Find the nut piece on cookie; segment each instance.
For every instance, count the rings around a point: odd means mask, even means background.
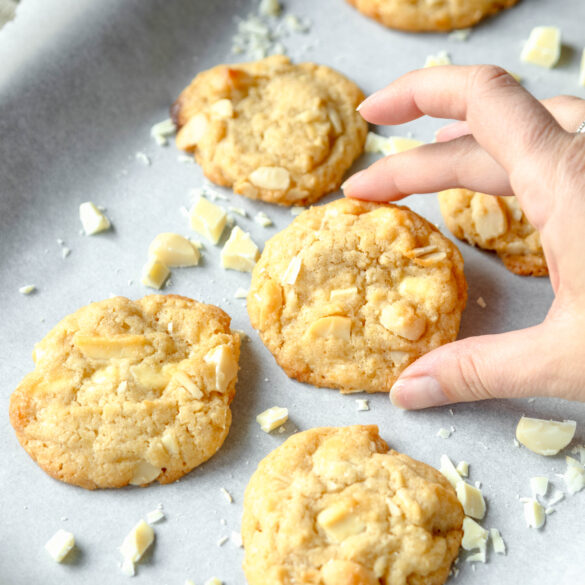
[[[538,232],[527,220],[519,205],[516,197],[498,197],[464,189],[451,189],[439,193],[439,202],[444,221],[451,232],[458,238],[480,248],[496,252],[508,270],[519,275],[544,276],[549,274]]]
[[[302,583],[320,583],[324,585],[390,585],[396,583],[417,583],[421,585],[441,585],[447,579],[452,562],[457,556],[463,533],[463,510],[451,485],[438,471],[427,465],[391,450],[379,436],[376,426],[352,426],[335,428],[316,428],[293,435],[260,462],[245,491],[242,532],[245,555],[243,566],[248,583],[252,585]]]
[[[403,370],[421,355],[456,338],[467,294],[461,255],[455,246],[431,224],[407,208],[341,198],[331,203],[306,210],[285,229],[268,241],[253,271],[247,306],[251,322],[278,363],[290,377],[319,386],[338,388],[343,392],[387,392]]]
[[[365,15],[371,17],[387,27],[408,31],[418,32],[447,31],[471,27],[483,19],[515,5],[518,0],[383,0],[346,0]]]
[[[90,489],[173,482],[207,460],[220,448],[228,433],[231,421],[230,404],[234,396],[238,367],[240,336],[230,330],[230,317],[217,307],[174,295],[152,295],[137,301],[117,297],[88,305],[62,320],[34,349],[35,370],[24,378],[10,398],[10,419],[21,445],[46,472],[57,479]]]
[[[173,105],[170,112],[179,130],[176,139],[178,148],[192,152],[208,178],[219,185],[232,187],[236,193],[252,198],[285,205],[303,205],[317,200],[324,195],[339,188],[344,174],[363,149],[368,126],[355,109],[365,97],[355,84],[333,69],[312,63],[292,64],[286,56],[277,55],[255,62],[231,65],[220,65],[198,74]]]

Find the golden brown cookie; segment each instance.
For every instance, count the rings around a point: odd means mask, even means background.
[[[290,377],[319,386],[339,388],[343,392],[388,392],[400,373],[421,355],[456,338],[467,294],[462,258],[456,247],[431,224],[407,208],[348,199],[340,199],[326,205],[311,208],[300,215],[286,228],[268,241],[254,270],[247,305],[251,322],[279,364]]]
[[[209,458],[219,449],[228,433],[231,421],[230,404],[235,393],[240,337],[230,331],[230,317],[219,308],[175,295],[152,295],[136,301],[118,297],[91,304],[68,316],[53,328],[34,350],[35,370],[26,376],[10,398],[10,419],[21,445],[46,472],[57,479],[89,489],[147,484],[155,480],[163,484],[175,481]]]
[[[517,275],[545,276],[549,274],[538,232],[527,220],[519,205],[516,197],[497,197],[463,189],[452,189],[439,193],[440,208],[445,222],[450,231],[458,238],[483,249],[495,251],[502,260],[506,268]]]
[[[176,139],[178,148],[193,152],[205,175],[219,185],[231,187],[237,193],[251,198],[284,205],[299,205],[314,202],[322,196],[339,188],[344,174],[363,149],[368,126],[355,109],[365,97],[355,84],[333,69],[312,63],[292,64],[288,58],[278,55],[255,62],[233,65],[220,65],[197,75],[172,106],[171,114],[179,130]]]
[[[364,14],[391,28],[415,32],[444,31],[455,29],[471,27],[483,19],[515,5],[519,0],[346,0]]]
[[[440,585],[446,581],[453,559],[457,556],[462,536],[463,510],[451,485],[438,471],[427,465],[391,450],[379,436],[377,426],[352,426],[336,428],[315,428],[292,436],[260,462],[245,491],[242,534],[245,551],[244,570],[249,585],[289,585],[294,583],[312,585]]]

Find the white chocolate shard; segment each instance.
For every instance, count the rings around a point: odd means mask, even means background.
[[[25,295],[29,295],[36,291],[36,285],[31,284],[29,285],[25,285],[19,288],[18,290],[20,294]]]
[[[562,476],[566,484],[568,493],[572,495],[582,490],[585,486],[585,467],[572,457],[567,456],[566,459],[567,467],[565,472]],[[549,505],[553,503],[550,501]]]
[[[528,499],[530,500],[524,503],[524,515],[527,526],[536,529],[540,528],[544,525],[546,517],[545,513],[544,508],[540,503],[533,499]]]
[[[506,553],[506,546],[504,541],[498,529],[494,528],[490,528],[490,536],[492,544],[493,549],[496,554],[500,554],[505,555]]]
[[[532,29],[529,38],[525,44],[521,54],[521,61],[548,68],[554,67],[560,58],[561,50],[561,32],[559,28],[552,26],[537,26]]]
[[[79,213],[81,222],[86,235],[93,235],[107,230],[111,227],[111,223],[104,213],[92,202],[89,201],[81,204],[79,208]]]
[[[462,480],[456,468],[447,455],[443,454],[440,459],[440,467],[439,471],[452,485],[455,488]]]
[[[398,302],[385,306],[382,310],[380,316],[380,322],[386,329],[395,334],[411,341],[416,341],[422,336],[426,328],[426,320],[424,316],[418,315],[408,303]]]
[[[234,114],[234,109],[231,100],[224,98],[226,99],[221,99],[211,105],[210,110],[214,116],[221,119],[225,119],[232,118]]]
[[[208,124],[207,118],[204,113],[199,113],[190,119],[178,132],[176,138],[177,147],[182,150],[193,150],[203,138],[207,130]]]
[[[507,219],[496,197],[478,193],[474,195],[471,201],[471,217],[479,236],[486,241],[498,237],[506,232],[508,225]]]
[[[469,465],[470,464],[465,461],[460,461],[456,467],[456,469],[460,476],[464,477],[468,477],[469,471]]]
[[[114,335],[110,337],[97,335],[83,334],[79,332],[73,336],[73,343],[75,347],[81,351],[86,358],[102,360],[111,359],[139,359],[144,357],[152,352],[152,347],[148,339],[144,335],[126,334]]]
[[[288,170],[282,167],[276,167],[262,166],[253,171],[249,176],[250,181],[256,186],[263,189],[272,190],[279,190],[286,191],[290,184],[290,174]]]
[[[476,522],[472,519],[466,516],[463,521],[463,536],[461,545],[465,550],[484,549],[487,544],[488,532]]]
[[[576,421],[569,420],[561,421],[546,420],[527,417],[522,416],[518,424],[516,430],[516,437],[519,442],[530,450],[538,454],[546,456],[551,456],[556,454],[570,443],[574,436],[576,428]]]
[[[221,236],[227,221],[227,214],[225,210],[209,201],[203,197],[200,197],[193,206],[190,212],[190,222],[192,229],[205,237],[214,244],[218,242]]]
[[[60,564],[75,546],[75,539],[73,533],[60,529],[46,542],[44,547],[52,558]]]
[[[539,496],[545,496],[548,490],[549,481],[547,477],[537,476],[530,478],[530,485],[532,493],[534,497]]]
[[[359,534],[366,529],[366,525],[350,506],[347,502],[341,501],[332,505],[320,512],[317,516],[317,523],[324,531],[328,539],[334,543],[340,543],[349,537]]]
[[[215,365],[215,385],[217,390],[221,393],[225,392],[230,384],[236,376],[238,371],[238,364],[235,358],[232,350],[230,346],[224,344],[218,346],[211,350],[205,355],[204,360],[206,363]]]
[[[120,548],[123,557],[135,563],[139,561],[144,554],[154,541],[154,531],[150,525],[143,520],[141,520],[128,534],[125,538]]]
[[[282,280],[282,284],[294,285],[300,272],[302,266],[302,262],[299,253],[292,258],[283,275]]]
[[[149,256],[157,259],[165,265],[169,267],[173,267],[194,266],[198,264],[200,256],[199,250],[193,245],[191,241],[176,233],[163,232],[157,235],[150,245],[148,250]]]
[[[357,409],[359,411],[369,411],[370,409],[369,404],[369,400],[365,399],[356,399]]]
[[[288,419],[288,408],[274,406],[257,415],[256,420],[264,432],[268,433],[284,424]]]
[[[235,226],[230,235],[221,252],[221,264],[223,268],[247,272],[252,271],[260,255],[259,249],[253,241],[248,233]]]
[[[480,490],[464,481],[461,481],[456,484],[455,488],[457,496],[464,509],[466,515],[479,520],[483,519],[486,510],[485,501]]]

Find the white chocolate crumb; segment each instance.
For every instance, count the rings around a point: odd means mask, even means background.
[[[456,467],[457,472],[463,477],[468,477],[469,473],[469,463],[465,461],[460,461]]]
[[[60,529],[46,542],[45,547],[44,547],[49,554],[56,562],[61,563],[74,547],[75,545],[75,539],[73,533]]]
[[[63,246],[61,251],[61,255],[63,259],[67,258],[71,253],[72,250],[68,247],[67,246]]]
[[[440,50],[437,54],[433,55],[432,54],[427,56],[423,67],[426,68],[431,67],[448,65],[453,64],[451,60],[448,53],[444,50]]]
[[[140,152],[136,152],[135,156],[136,160],[145,166],[149,166],[151,165],[151,161],[149,157],[143,152],[138,151]]]
[[[147,523],[151,525],[161,521],[166,517],[163,511],[159,508],[156,509],[151,511],[147,513],[146,518]]]
[[[229,206],[228,205],[228,210],[241,216],[247,218],[248,216],[248,212],[244,209],[239,207]]]
[[[545,496],[547,492],[548,488],[549,481],[547,477],[541,476],[538,476],[530,478],[530,485],[532,493],[534,497],[539,496]]]
[[[544,525],[546,516],[542,505],[534,499],[530,498],[527,501],[523,502],[524,515],[526,524],[529,528],[540,528]]]
[[[490,535],[493,549],[496,554],[506,555],[506,546],[504,541],[498,529],[494,528],[490,528]]]
[[[448,35],[448,39],[455,41],[462,42],[466,41],[469,37],[471,33],[471,28],[466,28],[464,29],[460,29],[454,31]]]
[[[176,133],[176,128],[174,123],[171,118],[167,118],[167,119],[155,124],[151,127],[150,134],[159,146],[166,146],[168,143],[168,138],[172,136]]]
[[[290,211],[291,215],[296,216],[300,215],[302,212],[306,210],[306,207],[302,206],[292,206],[290,209]]]
[[[234,298],[238,298],[239,299],[243,298],[247,298],[249,292],[248,290],[241,287],[238,287],[235,292],[234,294]]]
[[[437,436],[443,439],[447,439],[451,436],[452,432],[448,429],[444,428],[440,428],[438,432],[437,431]]]
[[[241,533],[234,531],[232,531],[231,536],[231,541],[236,547],[241,548],[243,547],[242,538]]]
[[[37,289],[36,285],[32,284],[28,284],[30,285],[25,285],[19,288],[18,292],[23,295],[29,295],[35,292]]]
[[[256,420],[264,432],[269,433],[278,427],[284,424],[288,419],[288,409],[276,406],[264,411],[258,415],[257,414]]]
[[[205,584],[206,585],[223,585],[223,583],[219,578],[215,577],[212,577],[206,581]]]
[[[217,542],[217,546],[220,547],[222,547],[229,539],[229,537],[227,536],[222,536]]]
[[[111,223],[103,211],[91,201],[83,202],[79,207],[79,215],[85,235],[93,235],[107,230],[111,227]]]
[[[273,221],[269,218],[267,214],[261,211],[254,216],[254,221],[264,227],[269,227],[273,225]]]
[[[120,569],[123,575],[130,577],[132,577],[136,575],[135,565],[133,561],[127,558],[125,558],[120,564]]]
[[[370,409],[369,404],[369,400],[365,399],[356,399],[357,409],[359,411],[369,411]]]
[[[481,296],[477,298],[476,302],[480,307],[485,309],[487,306],[487,304],[485,300]]]
[[[220,491],[223,495],[228,503],[233,503],[234,501],[233,497],[227,489],[223,487],[220,487]]]
[[[184,154],[180,154],[177,158],[178,162],[185,164],[195,164],[195,160],[193,156],[191,156]]]

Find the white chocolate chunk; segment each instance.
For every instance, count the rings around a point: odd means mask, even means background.
[[[365,530],[366,526],[356,513],[350,508],[346,502],[338,502],[320,512],[317,516],[317,523],[324,531],[328,539],[334,543],[340,543],[349,537],[359,534]]]
[[[419,339],[426,329],[426,320],[424,316],[418,315],[408,303],[398,302],[385,306],[382,310],[380,316],[380,322],[386,329],[399,336],[414,342]]]
[[[268,217],[266,213],[265,213],[261,211],[254,216],[254,221],[264,227],[269,227],[273,225],[273,221]]]
[[[163,286],[170,274],[170,270],[166,265],[156,258],[150,258],[144,266],[142,271],[141,284],[150,288],[159,289]]]
[[[150,388],[159,390],[164,389],[170,380],[170,376],[159,367],[160,366],[149,365],[145,363],[140,363],[130,367],[130,372],[136,383],[145,388]]]
[[[351,327],[351,318],[340,316],[329,316],[317,319],[309,328],[308,331],[309,336],[314,337],[332,337],[346,341],[350,341]]]
[[[165,449],[172,455],[178,455],[180,451],[180,447],[175,434],[172,430],[168,429],[162,434],[161,441]]]
[[[526,417],[522,417],[519,422],[516,429],[516,437],[518,441],[530,450],[540,455],[551,456],[556,454],[570,443],[574,436],[576,428],[576,421],[566,420],[562,422],[558,421],[546,420]]]
[[[93,235],[107,230],[110,228],[111,224],[109,220],[103,212],[92,202],[88,201],[81,204],[79,208],[79,214],[83,229],[86,235]]]
[[[268,433],[285,423],[288,419],[288,409],[286,408],[274,406],[257,415],[256,420],[264,432]]]
[[[488,533],[487,531],[471,518],[465,517],[463,521],[463,536],[461,546],[468,551],[476,549],[485,549],[487,543]]]
[[[280,167],[274,167],[264,166],[258,168],[252,172],[249,176],[250,181],[256,186],[263,189],[272,190],[287,190],[290,184],[290,175],[287,169]]]
[[[244,272],[248,272],[252,271],[260,255],[258,248],[248,233],[235,226],[230,235],[221,252],[221,264],[223,268],[236,270]]]
[[[139,462],[134,470],[132,478],[129,483],[132,485],[145,485],[155,480],[161,474],[161,468],[153,465],[147,461],[144,460]]]
[[[294,285],[300,272],[302,264],[302,261],[299,254],[297,254],[290,261],[288,266],[283,275],[282,280],[282,284]]]
[[[440,473],[451,483],[453,487],[456,487],[462,480],[457,470],[447,455],[443,454],[445,455],[441,455],[440,462]]]
[[[369,404],[369,400],[365,399],[356,399],[357,409],[359,411],[369,411],[370,409]]]
[[[576,459],[567,456],[566,458],[567,468],[565,472],[562,476],[566,484],[568,493],[572,495],[582,490],[585,486],[585,467],[579,463]],[[549,505],[553,503],[550,501]]]
[[[165,515],[163,511],[161,509],[157,508],[147,513],[146,518],[147,523],[151,525],[159,522],[165,519]]]
[[[234,294],[234,298],[238,298],[239,299],[243,298],[247,298],[248,294],[248,290],[241,287],[238,287],[235,292]]]
[[[542,67],[551,68],[558,62],[561,52],[561,32],[559,28],[551,26],[537,26],[531,30],[529,38],[525,44],[521,54],[521,61],[537,65]]]
[[[218,242],[221,236],[227,221],[227,214],[225,210],[207,200],[201,196],[193,206],[190,212],[190,222],[192,229],[205,237],[214,244]]]
[[[46,542],[44,547],[52,558],[57,562],[61,563],[73,548],[75,545],[74,535],[70,532],[60,529]]]
[[[452,434],[450,430],[445,428],[440,428],[438,432],[437,431],[437,436],[443,439],[448,439],[451,435]]]
[[[480,237],[485,240],[489,240],[497,237],[505,233],[507,229],[507,219],[496,197],[480,194],[475,194],[471,201],[471,218]]]
[[[485,501],[480,490],[463,481],[459,481],[455,487],[457,497],[462,505],[466,515],[481,520],[485,515],[486,506],[485,505]]]
[[[424,144],[423,142],[410,138],[396,136],[384,137],[373,132],[369,132],[366,139],[365,152],[378,153],[385,155],[383,156],[401,153]]]
[[[534,499],[528,499],[530,500],[524,503],[524,515],[527,526],[536,529],[540,528],[544,525],[546,516],[544,510],[543,506]]]
[[[490,536],[492,544],[493,549],[496,554],[500,554],[505,555],[506,553],[506,546],[504,541],[498,529],[494,528],[490,528]]]
[[[396,154],[404,152],[422,145],[425,143],[415,139],[403,137],[396,136],[392,136],[388,138],[390,154]]]
[[[150,245],[148,251],[150,257],[157,259],[165,265],[169,267],[194,266],[198,264],[200,256],[199,250],[193,245],[191,241],[176,233],[171,233],[165,232],[157,235]]]
[[[30,285],[26,285],[19,288],[18,290],[20,294],[25,295],[29,295],[36,291],[36,286],[31,284]]]
[[[222,393],[226,391],[229,385],[236,376],[238,371],[238,364],[235,358],[232,350],[230,346],[224,344],[218,346],[211,350],[205,355],[204,360],[206,363],[215,365],[215,381],[216,389]]]
[[[456,467],[456,469],[460,476],[464,477],[468,477],[469,471],[469,465],[470,464],[465,461],[460,461]]]
[[[207,130],[208,122],[207,118],[204,113],[199,113],[190,119],[177,133],[176,142],[178,148],[182,150],[193,150],[203,138]]]
[[[184,372],[179,370],[174,374],[173,378],[178,386],[183,388],[189,392],[195,399],[199,399],[203,397],[203,392],[191,378],[191,377]]]
[[[432,54],[427,56],[424,64],[424,68],[439,66],[443,66],[453,64],[447,52],[443,50],[436,53],[438,54],[432,55]]]
[[[234,109],[231,100],[224,98],[226,99],[221,99],[211,105],[210,109],[213,115],[221,119],[225,119],[232,118],[234,114]]]
[[[484,547],[477,552],[473,554],[466,557],[465,561],[468,562],[480,562],[485,563],[486,561],[486,548]]]
[[[538,476],[530,478],[530,485],[532,493],[534,497],[539,496],[543,496],[547,493],[549,481],[547,477]]]
[[[352,297],[357,295],[358,291],[357,287],[347,287],[349,288],[331,290],[330,295],[330,300],[337,300],[341,299],[346,301],[348,297]]]
[[[152,527],[143,520],[141,520],[126,536],[120,548],[120,551],[124,558],[129,560],[134,563],[138,562],[154,541],[154,531]]]
[[[84,334],[79,332],[73,336],[73,343],[75,347],[81,351],[86,358],[102,360],[103,359],[139,359],[144,357],[152,352],[152,347],[146,337],[142,335],[128,334],[113,335],[112,337]]]

